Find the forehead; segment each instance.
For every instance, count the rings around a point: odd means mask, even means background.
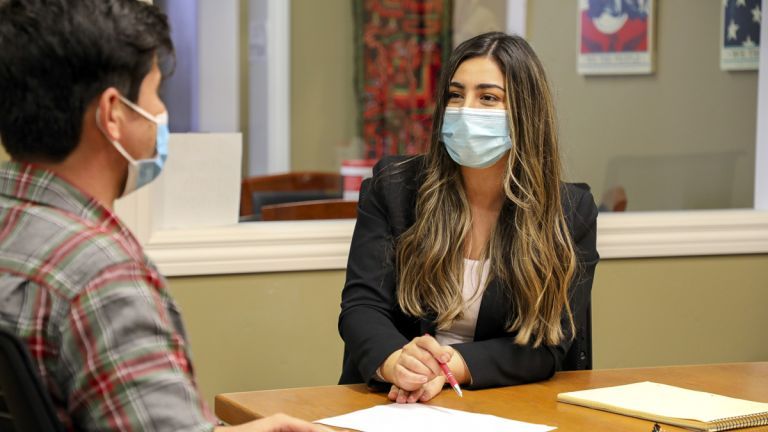
[[[465,60],[459,65],[454,74],[451,81],[456,81],[466,85],[474,83],[488,83],[503,86],[504,82],[504,76],[501,70],[497,64],[492,58],[485,57],[475,57]]]

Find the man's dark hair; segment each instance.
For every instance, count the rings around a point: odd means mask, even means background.
[[[130,100],[136,101],[141,83],[149,72],[156,57],[160,65],[174,56],[167,17],[156,6],[137,0],[0,0],[0,139],[8,152],[14,159],[33,162],[61,162],[76,148],[82,132],[83,116],[88,105],[107,88],[114,87]]]

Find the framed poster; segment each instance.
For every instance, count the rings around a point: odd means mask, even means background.
[[[721,24],[721,48],[720,65],[722,70],[758,70],[761,12],[761,0],[723,0],[723,10]]]
[[[579,0],[577,69],[580,74],[588,75],[597,74],[601,75],[612,74],[647,74],[653,72],[653,0]]]

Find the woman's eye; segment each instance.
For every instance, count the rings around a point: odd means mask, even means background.
[[[481,98],[482,101],[487,102],[497,102],[500,100],[497,96],[488,94],[489,95],[483,95]]]
[[[462,98],[462,95],[456,92],[449,92],[449,98],[450,100]]]

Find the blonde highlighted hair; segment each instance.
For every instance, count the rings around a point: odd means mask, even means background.
[[[505,201],[483,256],[490,260],[490,278],[499,280],[510,307],[506,330],[516,333],[515,342],[521,345],[557,344],[566,337],[560,320],[565,316],[570,338],[575,334],[573,318],[568,299],[569,287],[576,271],[575,252],[561,203],[561,169],[554,106],[542,64],[526,41],[519,37],[495,32],[481,35],[465,41],[454,50],[443,70],[439,83],[430,146],[426,155],[424,181],[418,192],[416,204],[416,221],[399,239],[396,252],[398,279],[397,300],[403,311],[412,316],[424,317],[435,314],[438,329],[445,329],[462,316],[463,303],[462,286],[464,249],[469,237],[471,222],[470,207],[462,185],[460,167],[452,161],[440,139],[443,116],[448,100],[449,83],[459,65],[467,59],[483,56],[495,61],[505,76],[507,108],[513,145],[508,157],[503,182]]]

